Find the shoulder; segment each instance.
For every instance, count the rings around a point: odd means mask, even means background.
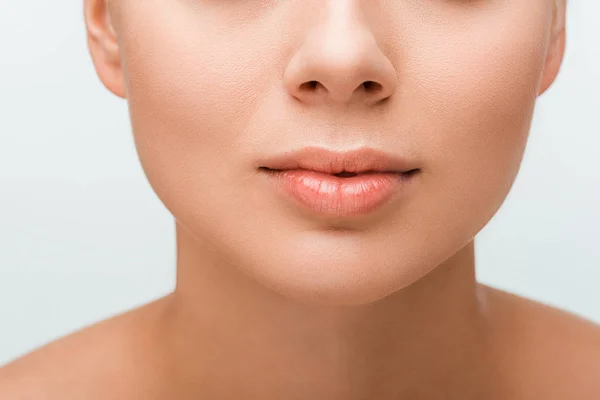
[[[140,338],[144,338],[144,334],[140,333],[139,324],[143,322],[150,304],[101,321],[39,347],[0,368],[0,399],[29,400],[57,400],[86,399],[90,400],[103,399],[137,398],[127,394],[136,383],[137,379],[143,379],[140,372],[148,363],[142,348]],[[139,398],[150,398],[148,395]]]
[[[509,370],[510,379],[518,389],[520,398],[532,399],[543,398],[548,400],[568,399],[591,400],[600,398],[600,325],[571,312],[497,289],[486,286],[490,308],[494,316],[492,327],[500,351],[499,355]]]

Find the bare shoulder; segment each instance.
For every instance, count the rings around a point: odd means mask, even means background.
[[[143,367],[149,365],[143,351],[139,351],[142,342],[146,337],[140,334],[140,328],[158,303],[153,302],[101,321],[39,347],[0,368],[0,399],[25,400],[33,400],[110,399],[151,398],[140,393],[138,398],[131,393],[131,388],[136,386],[136,379],[145,379],[141,376]]]
[[[600,326],[592,321],[583,317],[549,305],[484,285],[487,291],[490,307],[494,314],[493,329],[500,345],[503,360],[519,390],[518,398],[533,399],[543,398],[549,400],[568,399],[591,400],[600,399]]]

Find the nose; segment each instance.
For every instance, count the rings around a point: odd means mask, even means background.
[[[353,103],[368,105],[379,103],[388,98],[395,92],[397,77],[396,72],[391,62],[382,52],[370,29],[359,21],[355,14],[348,7],[344,8],[333,5],[329,9],[325,22],[307,33],[304,41],[287,66],[284,76],[284,84],[289,94],[305,104],[327,103],[347,106]],[[338,5],[349,4],[341,1],[332,3]]]

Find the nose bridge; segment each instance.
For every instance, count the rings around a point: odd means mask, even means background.
[[[286,69],[284,79],[288,93],[305,103],[319,103],[324,102],[345,105],[354,102],[372,104],[388,97],[395,91],[396,73],[390,60],[383,54],[371,29],[362,19],[355,1],[330,1],[328,5],[325,19],[306,33],[305,39],[290,61]]]

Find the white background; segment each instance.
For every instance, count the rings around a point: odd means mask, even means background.
[[[2,0],[0,6],[0,364],[85,326],[147,302],[170,292],[175,285],[175,248],[173,219],[150,187],[138,161],[130,129],[126,102],[105,89],[95,74],[87,49],[81,1]],[[505,203],[476,239],[477,274],[480,281],[572,312],[600,323],[600,42],[600,0],[571,0],[567,17],[568,39],[564,64],[555,85],[538,100],[531,133],[521,170]]]

